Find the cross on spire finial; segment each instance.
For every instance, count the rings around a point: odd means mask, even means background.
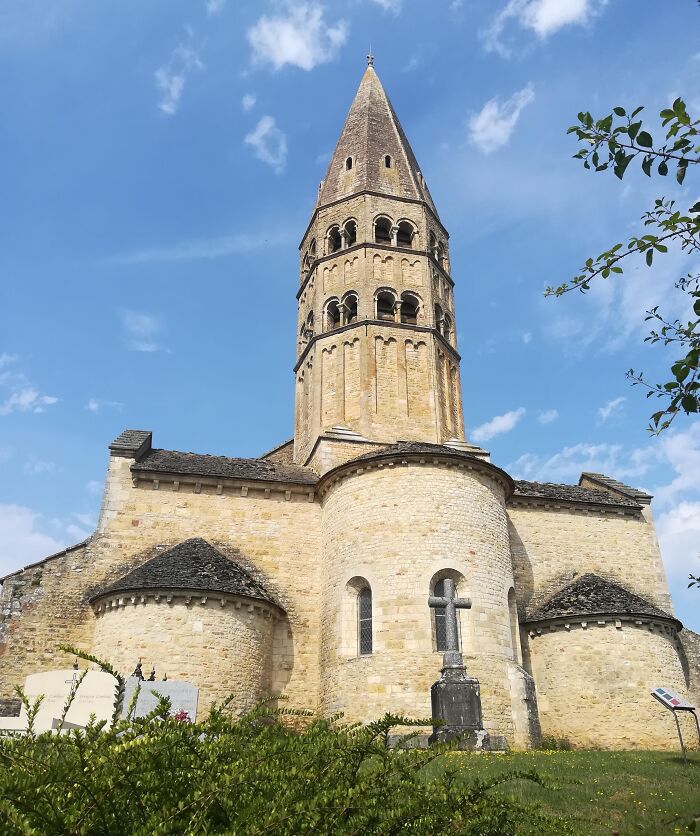
[[[372,54],[371,45],[370,46],[369,51],[367,55],[367,63],[369,67],[373,67],[374,63],[374,55]]]

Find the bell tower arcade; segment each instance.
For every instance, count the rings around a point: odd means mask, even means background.
[[[443,226],[405,134],[376,73],[371,56],[320,189],[313,214],[300,246],[301,270],[298,303],[294,461],[301,464],[309,463],[321,439],[340,436],[387,444],[402,440],[438,443],[464,439],[461,392],[447,232]]]

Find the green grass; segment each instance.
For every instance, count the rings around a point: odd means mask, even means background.
[[[536,770],[551,788],[545,789],[526,781],[513,782],[504,793],[524,802],[540,802],[545,813],[566,819],[577,834],[660,834],[689,833],[694,819],[700,835],[700,752],[689,753],[687,768],[678,752],[533,751],[501,754],[454,753],[441,760],[451,766],[458,766],[460,774],[469,780],[479,776],[484,779],[511,770]]]

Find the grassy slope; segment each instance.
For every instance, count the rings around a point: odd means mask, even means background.
[[[544,789],[526,782],[510,784],[506,793],[524,801],[540,801],[548,813],[567,818],[579,834],[659,834],[688,833],[687,825],[697,816],[697,830],[700,834],[700,752],[689,753],[689,766],[684,767],[680,754],[656,752],[538,751],[486,755],[454,754],[445,759],[451,766],[459,764],[460,770],[467,778],[481,777],[485,779],[510,770],[535,770],[556,789]]]

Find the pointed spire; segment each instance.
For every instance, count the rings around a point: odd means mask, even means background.
[[[325,178],[319,191],[317,206],[326,204],[362,191],[373,191],[395,196],[423,200],[438,215],[414,154],[393,108],[374,68],[374,57],[370,51],[367,57],[368,63],[334,152]]]

